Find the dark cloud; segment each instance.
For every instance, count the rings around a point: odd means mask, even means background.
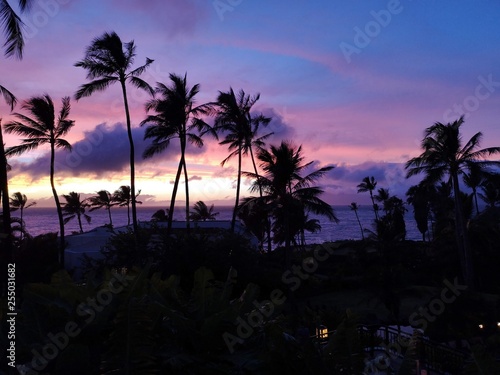
[[[268,126],[262,129],[261,133],[262,135],[270,132],[274,133],[266,141],[266,143],[271,144],[279,144],[283,140],[290,140],[294,138],[295,134],[295,129],[289,125],[285,122],[282,115],[273,108],[265,108],[260,112],[265,116],[269,117],[272,119]]]
[[[78,176],[84,175],[101,177],[107,173],[120,172],[129,167],[129,144],[125,126],[119,122],[110,127],[105,124],[99,124],[91,131],[85,132],[83,139],[73,144],[72,152],[56,150],[56,172],[59,176],[63,175]],[[144,128],[137,127],[132,129],[132,134],[134,141],[136,166],[146,165],[148,163],[169,160],[177,160],[180,151],[177,139],[173,139],[167,149],[150,159],[144,160],[141,155],[152,141],[143,139],[144,133]],[[13,173],[21,172],[29,174],[35,180],[48,174],[50,166],[50,154],[46,153],[29,164],[13,162]],[[206,149],[188,146],[188,153],[193,154],[202,154]]]

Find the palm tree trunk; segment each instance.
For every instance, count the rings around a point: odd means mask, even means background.
[[[474,188],[473,191],[474,198],[476,210],[476,215],[479,215],[479,209],[478,205],[477,192],[476,188]]]
[[[236,217],[238,208],[240,191],[241,179],[242,156],[242,154],[241,145],[238,151],[238,171],[237,182],[236,195],[235,206],[233,212],[231,224],[231,232],[234,234]]]
[[[183,164],[184,173],[185,185],[185,189],[186,209],[185,207],[186,214],[185,212],[186,218],[186,231],[189,236],[190,232],[190,228],[189,211],[189,183],[187,169],[185,158],[185,150],[186,146],[185,141],[184,141],[181,147],[182,158]]]
[[[80,230],[80,233],[83,233],[83,229],[81,219],[81,214],[79,213],[77,213],[77,217]]]
[[[59,258],[59,262],[62,267],[64,267],[64,254],[65,242],[64,223],[61,206],[57,192],[55,188],[54,179],[55,152],[55,146],[53,138],[51,144],[51,152],[50,175],[50,182],[56,206],[59,221],[60,231],[60,241]]]
[[[21,205],[20,210],[20,217],[21,225],[20,223],[21,229],[20,237],[22,241],[23,238],[24,230],[23,211],[24,209],[23,205]]]
[[[128,222],[127,226],[131,225],[130,224],[130,203],[127,203],[127,212]]]
[[[171,198],[169,211],[168,220],[167,231],[167,235],[170,235],[171,231],[174,212],[176,196],[181,173],[182,171],[183,165],[182,154],[179,162],[178,169],[177,171]]]
[[[112,223],[111,210],[110,212],[111,208],[109,206],[108,208],[108,212],[110,223],[111,228],[113,224]]]
[[[364,236],[363,229],[358,215],[357,210],[354,210],[358,223],[358,225],[359,225],[362,236],[363,241],[365,239]]]
[[[375,204],[373,195],[371,190],[369,191],[372,203],[372,205],[375,215],[376,220],[378,221],[379,219],[378,214],[378,210],[376,208],[376,204]]]
[[[127,131],[130,149],[130,153],[129,157],[130,161],[130,183],[131,193],[132,215],[132,220],[134,233],[136,238],[138,234],[137,215],[136,208],[135,181],[135,153],[134,144],[131,127],[131,122],[128,103],[125,81],[125,77],[120,77],[120,81],[122,88],[123,97],[125,109],[127,127]]]
[[[8,187],[7,164],[7,160],[5,156],[5,152],[4,148],[2,131],[1,126],[1,120],[0,123],[0,193],[2,201],[2,222],[3,226],[0,231],[5,237],[1,242],[5,245],[6,257],[7,262],[12,261],[12,249],[11,226],[10,210],[9,201]]]
[[[455,214],[455,229],[457,240],[457,244],[460,252],[459,256],[461,264],[462,270],[466,285],[470,288],[474,288],[474,278],[473,267],[468,238],[466,225],[465,224],[463,209],[460,195],[459,182],[457,173],[452,173],[453,186],[454,192]]]
[[[255,175],[256,175],[259,188],[259,195],[262,200],[263,194],[262,187],[258,172],[256,165],[252,147],[250,147],[250,153],[251,159],[253,166]],[[270,219],[269,215],[267,216],[266,225],[267,243],[268,247],[268,251],[270,254],[271,250],[271,232]],[[263,238],[260,245],[261,249],[263,248]]]

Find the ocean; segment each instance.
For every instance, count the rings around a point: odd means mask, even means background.
[[[334,205],[333,207],[339,223],[334,223],[323,217],[318,217],[322,230],[318,233],[306,233],[306,243],[321,243],[327,241],[346,240],[350,239],[355,240],[361,239],[361,232],[354,212],[348,206]],[[49,232],[57,232],[59,228],[56,208],[34,207],[27,208],[24,212],[24,219],[28,233],[33,236]],[[109,223],[108,213],[104,208],[87,213],[91,218],[90,225],[82,218],[83,231],[88,231],[94,228]],[[405,216],[407,239],[412,240],[421,240],[422,236],[418,230],[413,215],[412,208],[408,206],[408,211]],[[363,228],[373,230],[374,215],[371,206],[360,206],[358,213]],[[114,227],[127,226],[127,208],[113,207],[111,212]],[[137,216],[139,221],[149,221],[153,213],[162,207],[149,207],[137,206]],[[217,220],[231,220],[232,207],[221,206],[213,208],[215,212],[219,212]],[[76,217],[66,224],[65,231],[68,236],[74,231],[79,231]],[[182,220],[184,211],[183,207],[176,207],[174,219]],[[20,211],[14,211],[11,216],[18,216]],[[309,216],[314,219],[314,214]]]

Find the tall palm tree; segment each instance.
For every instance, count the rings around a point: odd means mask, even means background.
[[[131,196],[131,190],[130,186],[123,185],[118,189],[114,191],[112,199],[119,207],[127,207],[128,224],[126,225],[130,225],[130,207],[132,199]],[[142,202],[137,200],[137,198],[140,194],[141,190],[136,193],[135,200],[136,204],[142,204]]]
[[[262,176],[245,171],[245,175],[255,179],[250,191],[258,191],[261,187],[263,191],[263,197],[257,197],[252,200],[262,201],[268,206],[274,219],[273,232],[284,234],[274,241],[285,242],[286,267],[290,267],[290,241],[297,234],[293,232],[292,221],[303,219],[305,214],[311,212],[315,214],[325,216],[332,221],[339,222],[331,206],[319,198],[323,192],[321,188],[311,185],[334,167],[332,166],[323,167],[304,176],[300,175],[307,170],[313,162],[303,163],[302,146],[296,147],[284,141],[278,146],[271,145],[269,150],[265,149],[260,149],[257,154],[260,166],[264,173]]]
[[[412,186],[406,191],[407,203],[413,205],[414,216],[418,229],[422,235],[422,239],[425,243],[425,235],[428,231],[428,224],[431,211],[431,204],[430,200],[432,197],[433,192],[432,191],[433,187],[431,187],[424,182],[421,182],[417,185]]]
[[[109,224],[112,228],[113,222],[112,224],[111,207],[117,204],[117,203],[113,201],[113,197],[109,191],[105,190],[98,191],[96,196],[93,196],[87,199],[90,205],[90,212],[94,211],[98,209],[103,208],[108,211],[109,220]]]
[[[220,213],[218,212],[214,212],[214,207],[213,203],[209,208],[203,201],[199,201],[195,203],[195,204],[191,213],[190,211],[190,216],[191,220],[196,221],[200,221],[215,220],[216,216]]]
[[[15,192],[10,199],[10,211],[13,212],[19,209],[20,211],[20,221],[21,229],[24,229],[24,222],[23,218],[24,214],[24,210],[37,204],[35,203],[37,202],[32,202],[28,204],[27,203],[28,199],[26,195],[21,193],[22,192]],[[21,240],[23,235],[23,231],[21,231]]]
[[[228,149],[231,153],[221,163],[222,166],[236,155],[238,158],[238,171],[235,204],[232,217],[231,226],[231,230],[234,231],[235,224],[239,202],[242,168],[242,156],[250,154],[254,170],[254,174],[258,176],[257,168],[254,157],[253,147],[260,148],[264,146],[264,140],[269,137],[272,133],[267,134],[259,137],[259,130],[261,126],[267,126],[272,119],[261,114],[257,115],[251,115],[252,108],[260,98],[260,93],[253,96],[248,95],[241,89],[236,97],[232,88],[227,92],[219,92],[216,103],[217,108],[214,127],[217,131],[225,134],[224,140],[219,143],[223,145],[228,145]],[[260,194],[262,196],[262,187],[258,187]],[[260,179],[255,179],[259,185]]]
[[[71,192],[67,195],[63,195],[66,201],[62,208],[64,217],[64,224],[66,224],[70,221],[76,217],[78,220],[79,227],[80,229],[80,233],[84,233],[83,232],[81,217],[83,216],[89,225],[91,221],[91,217],[85,213],[85,209],[90,205],[85,201],[87,200],[81,201],[80,198],[80,194],[75,192]]]
[[[171,198],[169,211],[168,234],[171,230],[176,196],[182,170],[184,174],[186,198],[186,213],[187,227],[189,231],[189,187],[186,160],[186,153],[187,141],[198,147],[203,147],[202,135],[208,133],[217,138],[216,132],[200,117],[210,114],[212,108],[210,104],[195,105],[195,98],[199,91],[200,85],[196,84],[190,89],[187,85],[187,74],[182,77],[174,74],[170,74],[171,86],[158,82],[154,93],[160,96],[149,101],[146,105],[146,110],[156,112],[142,121],[140,125],[151,124],[146,129],[144,139],[152,139],[152,144],[144,151],[143,158],[148,158],[165,150],[169,146],[171,139],[179,138],[181,153]]]
[[[5,34],[6,40],[4,44],[5,50],[5,55],[8,57],[14,56],[21,59],[24,47],[23,24],[20,17],[12,7],[7,0],[0,0],[0,25]],[[34,0],[17,0],[18,6],[21,13],[27,12],[35,2]]]
[[[58,214],[60,229],[60,247],[59,260],[62,266],[64,263],[64,225],[60,203],[54,183],[55,155],[56,148],[59,148],[71,151],[72,148],[68,141],[63,138],[75,124],[74,120],[69,120],[70,108],[70,98],[65,96],[62,100],[62,106],[56,119],[54,105],[52,99],[47,93],[42,96],[35,96],[23,103],[22,108],[32,115],[31,117],[18,113],[13,114],[18,120],[5,124],[5,130],[9,133],[14,133],[27,138],[22,139],[22,144],[8,148],[6,152],[7,155],[18,155],[35,149],[44,144],[50,144],[50,183]]]
[[[364,233],[359,217],[358,212],[357,212],[359,208],[358,204],[356,202],[352,202],[349,206],[349,208],[353,211],[354,211],[358,224],[359,225],[363,240],[365,239],[364,234]]]
[[[126,85],[128,83],[153,95],[153,90],[151,86],[139,77],[153,61],[146,57],[146,63],[140,67],[130,70],[134,61],[135,53],[135,45],[133,41],[123,44],[120,38],[114,31],[95,38],[87,48],[84,59],[75,64],[76,67],[81,67],[87,70],[87,79],[92,81],[85,84],[81,85],[75,95],[76,100],[92,95],[95,91],[103,91],[111,85],[117,82],[121,85],[126,118],[127,132],[130,148],[129,152],[130,166],[130,182],[131,192],[132,218],[134,231],[137,235],[137,217],[135,195],[135,155]]]
[[[436,123],[425,130],[424,137],[421,144],[423,151],[420,155],[411,159],[406,164],[407,178],[424,172],[426,182],[434,183],[442,179],[445,175],[449,176],[453,189],[455,212],[455,228],[461,266],[465,282],[472,288],[474,284],[474,278],[473,267],[461,199],[459,181],[459,175],[471,170],[475,164],[483,168],[494,165],[500,165],[498,161],[484,160],[488,156],[500,153],[500,147],[493,147],[478,149],[482,138],[482,132],[475,133],[463,146],[460,132],[460,128],[464,121],[463,116],[452,123]]]
[[[374,176],[367,176],[365,177],[364,177],[361,183],[357,185],[358,191],[358,193],[363,192],[369,192],[372,203],[372,205],[375,215],[375,219],[378,220],[378,207],[375,202],[374,198],[373,193],[377,185],[377,181],[375,180]]]
[[[2,241],[10,257],[11,252],[11,225],[9,204],[8,181],[7,173],[9,169],[5,152],[5,148],[3,140],[3,135],[2,131],[1,118],[0,119],[0,192],[2,211],[0,231],[0,241]],[[9,106],[11,111],[13,110],[17,102],[16,97],[8,90],[4,87],[0,85],[0,94]]]

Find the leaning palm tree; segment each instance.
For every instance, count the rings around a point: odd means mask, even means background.
[[[5,50],[5,55],[8,57],[14,56],[21,59],[22,57],[24,46],[23,23],[19,16],[9,3],[7,0],[0,0],[0,25],[5,34],[6,40],[4,44]],[[31,7],[35,2],[34,0],[19,0],[17,1],[20,13],[25,13],[29,11]]]
[[[123,185],[113,193],[112,200],[115,203],[120,207],[127,207],[127,213],[128,221],[127,225],[130,225],[130,207],[132,199],[130,186]],[[139,190],[135,196],[135,200],[136,204],[142,204],[142,202],[137,200],[137,198],[140,194],[141,190]]]
[[[358,193],[363,192],[369,192],[372,203],[372,205],[375,215],[375,219],[378,220],[378,207],[374,199],[373,192],[377,186],[377,182],[373,176],[369,177],[370,176],[366,176],[362,181],[361,183],[357,185],[358,191]]]
[[[311,185],[334,167],[328,166],[311,172],[303,177],[302,173],[310,167],[313,162],[303,163],[302,146],[295,147],[289,143],[283,142],[278,146],[271,145],[269,150],[265,149],[258,150],[257,157],[264,174],[260,175],[248,172],[243,173],[248,177],[253,178],[254,182],[251,187],[251,191],[258,191],[261,187],[263,191],[263,197],[256,197],[246,202],[262,201],[269,209],[274,220],[273,225],[273,232],[282,234],[275,238],[275,242],[285,243],[285,255],[287,269],[290,265],[290,243],[296,234],[293,222],[303,220],[306,214],[311,212],[317,215],[325,216],[331,221],[339,222],[331,206],[322,200],[319,196],[324,192],[321,188]],[[295,226],[298,231],[300,227]]]
[[[220,213],[218,212],[214,212],[214,207],[213,203],[209,208],[203,201],[197,201],[193,207],[193,211],[190,212],[190,219],[194,221],[200,221],[215,220],[217,215]]]
[[[75,192],[71,192],[67,195],[63,195],[66,201],[62,208],[64,217],[64,224],[66,224],[70,221],[76,217],[78,220],[78,224],[80,229],[80,233],[84,233],[83,232],[81,217],[83,216],[89,225],[91,221],[91,217],[85,213],[85,209],[90,205],[85,201],[87,200],[81,201],[80,198],[80,194]]]
[[[358,224],[359,225],[363,240],[365,239],[364,234],[364,233],[359,217],[358,212],[357,212],[359,208],[358,204],[356,202],[352,202],[349,206],[349,208],[353,211],[354,211]]]
[[[473,287],[474,283],[474,276],[466,225],[460,192],[459,175],[471,170],[475,165],[482,168],[490,166],[499,166],[500,162],[487,160],[485,157],[500,153],[500,147],[491,147],[483,149],[478,149],[482,138],[482,133],[478,132],[463,145],[460,132],[460,128],[464,121],[463,115],[460,119],[448,124],[436,123],[425,130],[424,137],[421,144],[423,151],[420,155],[411,159],[406,164],[407,178],[421,173],[425,173],[425,182],[434,183],[448,175],[453,188],[455,215],[455,229],[460,261],[464,278],[468,286]]]
[[[137,217],[135,195],[135,154],[128,100],[127,94],[126,83],[130,83],[137,88],[144,90],[152,95],[153,91],[150,85],[139,77],[153,61],[146,57],[146,63],[140,67],[130,70],[134,61],[135,53],[135,45],[133,41],[123,44],[120,38],[114,31],[95,38],[87,49],[83,59],[75,64],[76,67],[81,67],[87,70],[87,77],[91,82],[81,85],[75,95],[76,100],[90,96],[97,91],[102,91],[117,82],[121,85],[125,111],[128,139],[130,148],[129,152],[130,168],[130,181],[131,193],[132,217],[134,232],[137,233]]]
[[[37,204],[35,203],[37,202],[32,202],[28,204],[27,205],[28,199],[26,195],[21,193],[22,192],[15,192],[10,199],[10,211],[13,212],[19,209],[20,211],[20,223],[21,229],[24,229],[24,222],[23,218],[24,214],[24,210]],[[21,232],[21,238],[22,240],[24,230],[22,231]]]
[[[209,114],[212,110],[210,104],[195,105],[195,98],[199,91],[199,83],[190,88],[187,85],[187,74],[182,77],[174,74],[170,74],[171,86],[159,82],[154,92],[160,97],[150,100],[146,105],[146,110],[155,112],[140,123],[141,125],[150,124],[146,129],[144,139],[152,139],[152,142],[144,152],[143,157],[148,158],[165,150],[169,145],[171,140],[175,138],[179,139],[181,153],[171,198],[167,231],[170,233],[172,225],[177,191],[182,171],[184,172],[186,199],[186,212],[187,227],[189,231],[189,182],[186,161],[186,152],[187,142],[199,147],[203,146],[202,134],[208,133],[216,137],[216,133],[201,117]]]
[[[273,134],[271,133],[261,136],[258,134],[261,126],[267,126],[272,119],[261,114],[252,116],[251,111],[253,106],[260,99],[260,93],[254,96],[246,95],[244,91],[240,90],[237,97],[232,88],[227,92],[219,92],[216,103],[217,108],[214,127],[217,131],[225,134],[225,138],[219,144],[228,146],[230,153],[221,163],[222,166],[232,158],[238,156],[238,171],[235,204],[232,217],[231,226],[231,230],[234,231],[235,222],[239,205],[239,199],[241,183],[242,165],[242,156],[250,154],[254,169],[254,174],[258,176],[257,168],[254,157],[253,147],[260,148],[264,146],[264,140]],[[260,194],[262,196],[262,187],[258,187]],[[259,185],[260,181],[257,177],[257,182]]]
[[[35,96],[26,101],[21,107],[32,115],[31,117],[18,113],[13,113],[17,120],[5,124],[5,130],[9,133],[14,133],[25,137],[20,145],[7,148],[6,155],[18,155],[35,149],[44,144],[50,144],[50,183],[58,214],[60,229],[60,247],[59,260],[61,264],[64,264],[64,225],[60,202],[56,190],[54,182],[55,158],[55,149],[59,148],[71,151],[72,148],[68,141],[63,138],[74,125],[74,120],[69,120],[70,108],[70,98],[65,96],[62,100],[62,106],[56,119],[54,105],[52,99],[47,93],[42,96]]]
[[[111,207],[117,204],[117,203],[113,201],[113,197],[109,191],[105,190],[98,191],[96,196],[93,196],[87,199],[90,205],[90,212],[103,208],[108,211],[109,223],[110,227],[113,227],[111,212]]]

